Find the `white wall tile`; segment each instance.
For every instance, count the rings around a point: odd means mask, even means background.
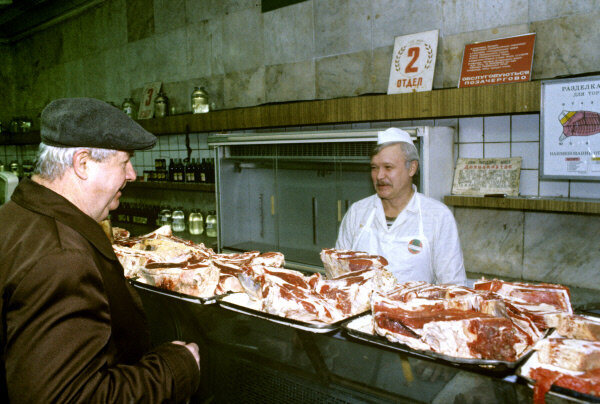
[[[485,142],[506,142],[510,141],[510,116],[494,116],[490,117],[484,117],[484,136]]]
[[[570,181],[570,198],[600,198],[600,184],[597,182],[590,182]]]
[[[399,120],[395,121],[391,121],[390,124],[393,127],[408,127],[413,126],[412,124],[412,120]]]
[[[476,117],[474,118],[459,118],[459,143],[474,142],[483,142],[483,117]]]
[[[423,119],[421,120],[413,120],[413,126],[433,126],[435,125],[435,121],[432,119]]]
[[[512,141],[539,141],[539,114],[529,114],[525,115],[516,115],[512,116]]]
[[[519,194],[525,196],[538,196],[538,170],[521,170],[519,192]]]
[[[539,195],[542,197],[568,197],[569,193],[569,181],[561,181],[541,180],[539,184]]]
[[[539,169],[539,146],[538,142],[512,142],[512,157],[522,157],[522,169]]]
[[[465,143],[463,144],[459,144],[459,148],[458,157],[465,158],[483,158],[483,143]]]
[[[458,126],[458,118],[448,118],[446,119],[436,119],[434,123],[434,126],[447,126],[455,128],[459,127]]]
[[[484,158],[499,158],[510,157],[510,143],[506,142],[504,143],[484,143]]]

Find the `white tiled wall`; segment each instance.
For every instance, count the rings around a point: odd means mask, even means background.
[[[539,141],[540,137],[539,114],[535,114],[441,119],[383,121],[348,124],[322,125],[240,131],[237,132],[270,132],[383,128],[427,125],[436,126],[451,126],[457,128],[457,135],[455,139],[455,157],[478,158],[523,157],[520,181],[520,195],[532,196],[587,198],[600,198],[600,185],[593,181],[561,181],[539,180]],[[162,158],[167,159],[188,157],[185,134],[159,136],[157,144],[152,150],[136,152],[132,160],[138,176],[142,176],[144,170],[153,170],[155,159]],[[35,160],[37,146],[0,146],[0,161],[7,167],[11,161]],[[208,133],[193,133],[189,135],[190,157],[200,159],[212,157],[207,144]]]

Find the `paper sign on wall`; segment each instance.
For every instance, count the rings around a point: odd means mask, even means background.
[[[161,88],[162,84],[161,82],[153,82],[145,85],[142,94],[140,105],[138,112],[138,119],[148,119],[154,117],[154,102]]]
[[[403,36],[396,37],[395,41],[387,94],[394,94],[427,91],[432,90],[432,86],[437,50],[438,38],[439,30],[434,30],[425,32]]]
[[[511,196],[518,196],[520,179],[520,173],[522,157],[510,157],[506,158],[458,158],[456,166],[452,190],[452,195],[460,195],[483,196],[491,194],[501,194]]]

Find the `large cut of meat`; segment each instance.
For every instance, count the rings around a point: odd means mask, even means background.
[[[548,326],[555,329],[562,337],[593,341],[600,341],[600,319],[596,317],[562,313],[553,313],[545,316],[545,320]]]
[[[283,265],[284,261],[283,253],[275,252],[262,253],[255,251],[227,254],[215,254],[213,250],[206,247],[201,243],[196,243],[172,235],[170,226],[164,226],[148,234],[136,237],[129,237],[129,233],[123,229],[113,228],[114,240],[113,248],[117,257],[125,269],[124,275],[128,278],[135,278],[139,281],[162,288],[199,297],[209,297],[226,293],[244,291],[237,276],[242,272],[242,266],[253,262],[268,263],[274,266]]]
[[[454,357],[513,361],[536,342],[542,335],[534,324],[516,308],[508,305],[496,294],[485,291],[479,291],[461,286],[447,285],[434,285],[424,282],[407,282],[386,293],[374,292],[372,298],[373,328],[379,334],[394,342],[406,344],[414,349],[429,350]]]
[[[588,371],[596,368],[600,368],[600,342],[592,341],[588,341],[566,338],[548,338],[539,342],[536,346],[539,362],[575,371]]]
[[[319,273],[307,276],[297,271],[287,269],[250,264],[246,266],[243,273],[239,277],[246,292],[253,300],[258,302],[262,310],[268,313],[301,321],[323,323],[332,323],[362,312],[367,311],[370,307],[370,300],[373,290],[386,290],[393,287],[396,281],[392,274],[383,269],[367,269],[346,274],[334,279],[324,279]]]
[[[503,299],[522,311],[532,319],[540,329],[546,329],[550,327],[546,322],[545,318],[547,314],[554,313],[563,313],[572,314],[569,289],[562,285],[544,283],[534,284],[496,280],[483,280],[475,282],[474,287],[477,290],[481,290],[490,291],[500,295]]]
[[[541,404],[545,403],[545,396],[553,384],[571,390],[590,395],[600,396],[600,368],[581,373],[576,375],[568,374],[563,372],[542,367],[537,367],[530,371],[529,376],[536,381],[534,388],[534,397],[533,402],[536,404]]]
[[[349,272],[358,271],[375,268],[380,269],[385,267],[388,265],[388,261],[383,257],[375,255],[369,255],[368,253],[364,252],[348,250],[328,249],[322,249],[320,256],[324,266],[327,278],[332,279]]]

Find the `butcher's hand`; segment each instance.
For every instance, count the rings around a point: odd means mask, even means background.
[[[182,345],[186,347],[192,354],[199,368],[200,368],[200,362],[199,349],[196,343],[186,343],[182,341],[172,341],[173,344]]]

